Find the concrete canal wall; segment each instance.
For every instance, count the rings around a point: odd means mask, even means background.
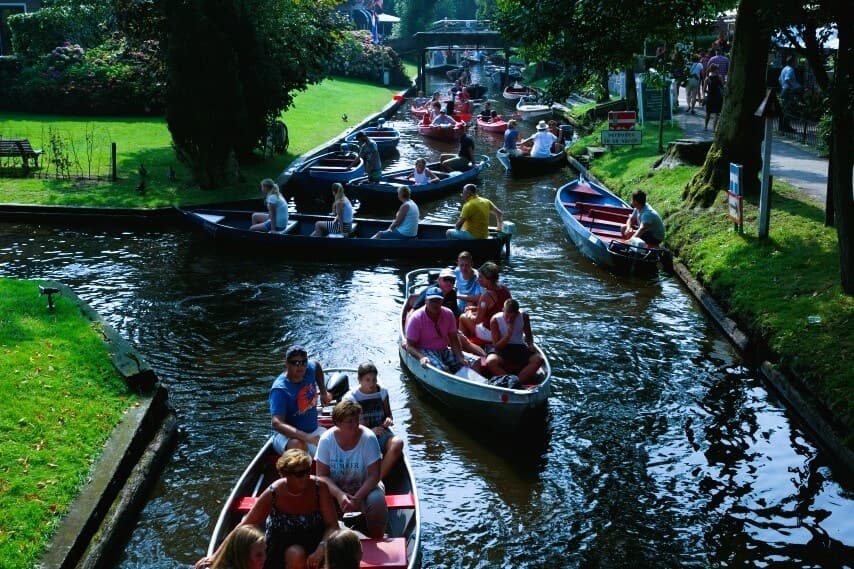
[[[169,404],[167,391],[158,381],[155,373],[136,350],[68,287],[60,283],[48,283],[61,290],[60,294],[76,303],[84,317],[99,326],[115,367],[128,386],[139,395],[139,399],[125,414],[106,443],[100,456],[93,466],[91,478],[71,505],[40,562],[40,567],[47,569],[93,568],[113,567],[115,558],[130,534],[154,484],[171,454],[177,434],[177,419]]]

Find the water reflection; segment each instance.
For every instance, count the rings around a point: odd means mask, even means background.
[[[298,340],[325,364],[351,366],[370,358],[380,369],[380,382],[389,389],[398,433],[406,439],[421,493],[425,567],[694,567],[786,564],[793,566],[843,566],[854,558],[852,482],[833,470],[822,453],[752,375],[676,281],[664,274],[645,279],[616,278],[589,263],[568,241],[553,210],[553,191],[570,175],[569,171],[530,181],[509,179],[497,164],[481,177],[480,185],[518,227],[502,279],[531,314],[534,333],[553,364],[552,396],[542,432],[521,433],[517,439],[490,439],[488,425],[481,425],[482,437],[442,413],[400,369],[396,346],[403,274],[417,266],[406,262],[361,264],[275,261],[216,250],[205,236],[187,231],[136,233],[0,224],[0,275],[59,280],[70,285],[141,351],[168,386],[184,432],[177,450],[148,503],[121,563],[121,567],[184,567],[201,556],[223,498],[269,430],[267,394],[289,344]],[[444,148],[426,148],[413,127],[405,132],[397,162],[411,163],[420,154],[434,160]],[[454,221],[460,207],[457,194],[421,206],[428,220]],[[492,153],[499,141],[476,132],[477,152]],[[410,122],[403,113],[393,120],[398,128]]]

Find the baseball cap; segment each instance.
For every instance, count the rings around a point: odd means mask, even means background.
[[[440,271],[439,275],[439,279],[447,277],[454,278],[456,277],[454,271],[453,271],[449,268],[444,268]]]
[[[426,296],[426,300],[433,300],[437,299],[442,301],[444,297],[440,288],[435,286],[431,286],[431,287],[427,289]]]

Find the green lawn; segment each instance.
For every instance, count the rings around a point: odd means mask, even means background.
[[[258,196],[258,182],[265,177],[275,178],[296,157],[338,135],[346,128],[375,113],[389,102],[397,90],[376,84],[335,77],[296,95],[294,106],[281,116],[289,128],[290,144],[288,153],[241,166],[246,182],[206,192],[190,184],[188,171],[176,160],[171,145],[171,137],[164,119],[135,117],[77,117],[7,113],[0,113],[0,135],[9,138],[28,138],[35,148],[50,149],[52,134],[64,142],[69,155],[75,155],[85,171],[109,173],[110,142],[117,142],[118,182],[83,182],[42,178],[0,178],[0,203],[75,205],[115,207],[156,207],[252,198]],[[148,171],[145,195],[139,195],[135,190],[140,180],[137,170],[142,163]],[[40,161],[42,173],[56,171],[46,155]],[[177,179],[174,183],[167,178],[170,164],[176,170]],[[347,123],[340,118],[345,114],[349,117]]]
[[[744,206],[744,234],[736,234],[727,213],[726,193],[722,191],[713,207],[702,210],[685,208],[681,196],[683,189],[699,168],[685,166],[657,171],[650,168],[657,157],[657,125],[653,123],[647,127],[642,146],[616,148],[593,162],[591,172],[617,193],[627,199],[635,188],[645,190],[651,203],[665,219],[668,232],[667,244],[750,336],[762,340],[772,349],[783,369],[798,375],[848,429],[850,445],[854,444],[854,403],[851,396],[854,390],[854,298],[843,293],[839,284],[839,253],[835,229],[824,227],[822,206],[785,183],[775,181],[769,240],[758,240],[758,196],[747,197]],[[577,142],[571,152],[580,153],[586,146],[599,145],[599,130]],[[680,129],[668,127],[665,131],[665,142],[680,137]],[[808,316],[818,316],[821,323],[809,324]]]
[[[75,304],[67,298],[55,295],[56,311],[48,313],[46,297],[39,297],[36,282],[0,279],[0,402],[0,504],[0,568],[33,567],[60,520],[89,476],[91,467],[111,433],[135,398],[127,389],[115,368],[97,327],[83,317]]]

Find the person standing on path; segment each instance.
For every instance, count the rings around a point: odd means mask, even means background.
[[[704,130],[708,130],[708,126],[711,115],[714,115],[713,127],[713,131],[716,130],[719,117],[722,109],[724,93],[724,83],[718,73],[718,66],[712,62],[709,67],[708,74],[704,86],[706,112],[705,117]]]
[[[728,69],[730,65],[730,59],[719,50],[714,50],[714,55],[709,60],[709,69],[713,64],[717,66],[719,76],[724,85],[726,84],[728,75]]]
[[[780,117],[779,131],[784,132],[794,132],[789,120],[794,114],[794,109],[796,105],[798,95],[800,94],[802,86],[797,80],[795,69],[797,60],[793,55],[786,60],[786,66],[782,69],[779,77],[779,81],[781,90],[781,101],[782,111]]]
[[[703,74],[704,68],[700,61],[700,57],[697,53],[692,56],[693,63],[689,67],[686,90],[686,96],[688,107],[688,113],[694,114]]]

